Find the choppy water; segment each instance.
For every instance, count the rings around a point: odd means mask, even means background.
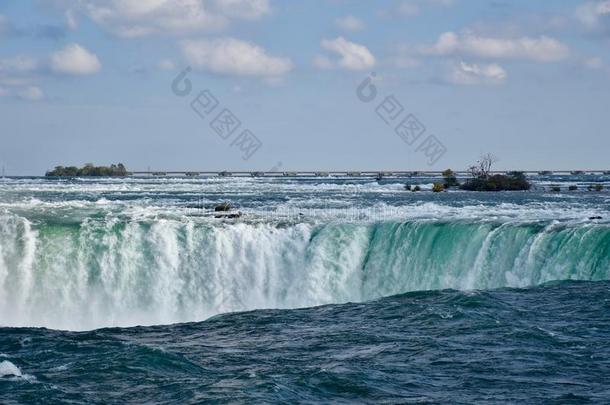
[[[530,398],[534,401],[610,401],[606,380],[608,374],[610,249],[610,177],[599,176],[537,177],[530,193],[405,192],[404,183],[417,184],[428,190],[434,179],[272,179],[250,178],[198,179],[159,178],[46,180],[36,179],[0,179],[0,326],[0,401],[71,400],[81,402],[201,401],[206,400],[314,402],[332,400],[473,402],[515,401]],[[213,205],[229,200],[244,215],[237,219],[215,219]],[[591,183],[605,184],[605,192],[586,191]],[[561,185],[561,193],[548,191],[551,184]],[[254,311],[211,318],[219,313]],[[579,191],[567,191],[568,185],[579,185]]]
[[[332,305],[300,310],[263,310],[219,316],[205,322],[149,327],[101,329],[89,332],[64,332],[51,330],[23,328],[1,330],[0,343],[6,360],[19,366],[21,375],[0,378],[0,393],[3,403],[19,402],[140,403],[200,403],[204,402],[257,403],[281,402],[288,403],[338,402],[343,403],[517,403],[608,403],[610,396],[608,377],[610,370],[610,284],[606,282],[591,283],[571,282],[557,285],[520,290],[505,289],[486,292],[443,291],[411,293],[360,304]]]

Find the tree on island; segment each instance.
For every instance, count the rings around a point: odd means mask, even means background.
[[[469,167],[468,170],[473,178],[488,179],[490,175],[491,169],[493,165],[497,160],[494,156],[489,153],[487,153],[480,158],[475,165]]]
[[[443,185],[445,189],[452,187],[456,187],[460,185],[456,177],[454,172],[450,169],[448,169],[444,171],[443,170],[442,175],[444,179],[444,183]]]
[[[486,154],[480,158],[476,165],[471,166],[468,170],[471,174],[471,178],[467,179],[465,183],[460,186],[461,189],[471,191],[508,191],[529,190],[531,186],[523,172],[515,171],[507,172],[505,175],[499,174],[492,175],[491,170],[493,165],[497,160],[490,154]]]
[[[129,175],[129,173],[126,168],[122,163],[114,164],[110,166],[95,166],[91,163],[87,163],[81,168],[70,166],[66,167],[62,166],[56,166],[53,170],[46,172],[45,176],[50,177],[123,177]]]

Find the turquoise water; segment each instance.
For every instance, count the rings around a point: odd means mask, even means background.
[[[609,340],[607,306],[610,265],[610,176],[586,176],[535,177],[533,191],[500,193],[428,192],[436,179],[270,178],[153,178],[52,180],[36,178],[0,178],[0,326],[0,387],[15,401],[41,401],[36,392],[44,389],[52,398],[88,402],[125,402],[177,400],[296,401],[358,400],[395,402],[405,400],[448,401],[440,392],[462,394],[458,402],[514,400],[536,394],[541,401],[548,390],[557,400],[610,398],[601,381],[608,368],[607,351],[601,350],[589,359],[590,370],[583,369],[588,348],[606,346]],[[215,218],[213,206],[228,200],[242,215],[238,219]],[[94,382],[117,388],[116,396],[94,396]],[[510,384],[538,384],[539,390],[508,393]],[[420,184],[424,190],[418,193],[405,191],[404,184]],[[604,192],[587,191],[588,184],[605,184]],[[578,320],[589,330],[572,330]],[[562,192],[550,192],[551,184],[561,186]],[[568,185],[578,185],[579,191],[568,191]],[[240,311],[255,311],[243,314],[220,315]]]
[[[408,293],[368,302],[287,310],[266,310],[220,315],[203,322],[159,326],[100,329],[83,333],[29,328],[0,328],[0,396],[3,403],[137,403],[457,403],[538,403],[542,404],[609,403],[610,389],[607,382],[610,369],[610,283],[602,282],[566,282],[530,288],[463,292],[451,290]],[[12,366],[18,368],[19,375],[7,374]]]

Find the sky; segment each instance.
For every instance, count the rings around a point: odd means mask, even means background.
[[[496,169],[610,169],[610,0],[575,1],[571,0],[379,0],[0,0],[0,162],[7,175],[40,175],[57,165],[70,165],[124,163],[129,170],[258,170],[464,170],[486,152],[496,157]]]

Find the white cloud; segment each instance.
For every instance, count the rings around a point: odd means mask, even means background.
[[[168,59],[164,59],[160,61],[159,61],[158,65],[157,65],[159,69],[164,70],[174,70],[176,69],[176,65],[172,60]]]
[[[352,32],[359,31],[365,28],[365,25],[363,21],[352,15],[347,15],[347,16],[335,19],[335,23],[338,28],[342,30]]]
[[[449,82],[456,84],[468,85],[485,84],[500,84],[504,82],[507,76],[506,72],[499,64],[486,64],[482,65],[474,64],[469,64],[462,61],[458,64],[453,64],[450,68],[447,78]]]
[[[594,69],[594,70],[601,69],[604,65],[604,64],[601,58],[597,57],[592,57],[585,60],[584,63],[587,68]]]
[[[410,1],[402,1],[402,2],[398,4],[396,8],[396,12],[400,15],[404,17],[411,17],[416,16],[420,14],[420,9],[419,5],[414,2]]]
[[[10,29],[10,24],[8,20],[4,15],[0,14],[0,34],[2,34],[9,31]]]
[[[406,44],[398,44],[393,47],[392,55],[390,56],[384,61],[382,63],[394,66],[398,68],[413,68],[421,66],[422,61],[418,54],[414,51],[412,47]]]
[[[72,30],[76,30],[78,27],[78,21],[77,21],[75,13],[73,9],[67,9],[65,13],[65,19],[67,27]]]
[[[232,20],[255,20],[270,13],[272,9],[268,0],[79,0],[72,9],[86,15],[99,25],[116,35],[129,38],[153,35],[186,35],[208,31],[216,31],[222,29]],[[67,25],[71,25],[70,21],[76,22],[76,16],[72,14]]]
[[[44,93],[37,85],[41,78],[51,73],[72,74],[82,75],[98,72],[101,66],[96,56],[80,46],[73,44],[50,55],[49,59],[44,61],[25,55],[21,55],[0,59],[0,96],[14,95],[22,100],[37,101],[44,98]]]
[[[100,61],[94,53],[92,53],[78,44],[72,44],[52,54],[50,58],[50,66],[53,71],[57,73],[73,75],[87,75],[94,74],[100,71],[101,67]]]
[[[39,64],[37,60],[31,57],[24,55],[19,55],[14,57],[9,57],[0,59],[0,85],[12,87],[27,86],[32,84],[33,80],[33,76],[35,76],[39,68]]]
[[[339,59],[333,60],[327,56],[319,55],[314,58],[314,65],[320,68],[335,68],[339,67],[351,70],[359,70],[368,69],[374,66],[376,61],[373,55],[365,46],[348,41],[341,36],[333,40],[321,40],[321,47],[326,50],[335,53]]]
[[[403,0],[398,2],[390,9],[383,13],[388,16],[393,16],[406,17],[408,18],[417,16],[421,14],[423,9],[426,9],[432,7],[448,7],[454,5],[454,0]]]
[[[389,60],[389,62],[398,68],[415,68],[421,66],[421,60],[407,55],[397,55]]]
[[[227,21],[221,16],[214,15],[208,7],[201,0],[113,0],[109,1],[95,0],[85,0],[82,4],[85,13],[95,22],[117,35],[125,37],[140,37],[155,34],[184,34],[223,27]]]
[[[455,2],[455,0],[425,0],[427,3],[438,6],[448,7],[452,6]]]
[[[215,9],[227,17],[248,20],[254,20],[270,13],[271,9],[269,2],[269,0],[215,0]]]
[[[524,37],[513,39],[498,38],[477,36],[471,33],[460,35],[453,32],[447,32],[440,35],[437,41],[434,45],[422,49],[423,53],[441,55],[466,55],[484,58],[507,59],[526,59],[541,62],[551,62],[565,59],[569,54],[568,47],[555,39],[545,36],[537,38]]]
[[[28,56],[23,55],[19,55],[19,56],[0,59],[0,74],[5,73],[18,73],[31,72],[37,69],[38,65],[37,61],[33,58]]]
[[[576,18],[589,29],[596,29],[601,28],[603,19],[604,20],[610,19],[610,0],[604,0],[606,1],[591,2],[584,4],[576,9]]]
[[[43,99],[44,98],[44,94],[40,88],[35,86],[30,86],[20,90],[18,94],[19,98],[29,101],[38,101]]]
[[[293,65],[290,59],[268,55],[265,49],[255,44],[232,38],[221,38],[213,40],[187,40],[182,43],[182,50],[186,59],[193,67],[220,74],[250,76],[271,77],[284,75],[292,69]]]

